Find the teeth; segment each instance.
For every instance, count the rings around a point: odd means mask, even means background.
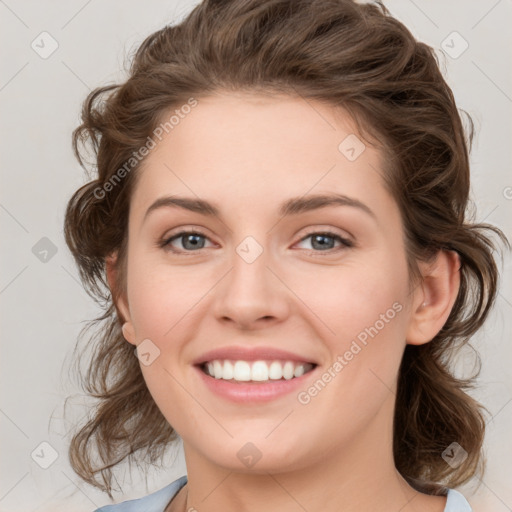
[[[224,360],[216,360],[206,363],[203,367],[205,373],[217,379],[241,381],[260,381],[279,380],[283,378],[289,380],[295,377],[299,377],[313,369],[314,365],[310,363],[295,363],[291,361],[268,361],[260,360],[252,362],[240,360],[236,361]]]
[[[254,362],[250,371],[251,379],[254,381],[264,381],[269,380],[269,369],[267,365],[263,360]],[[248,363],[243,363],[246,364],[248,367]],[[240,361],[236,363],[238,364],[240,362]]]
[[[269,378],[273,380],[277,380],[282,378],[283,376],[283,370],[282,365],[279,361],[275,361],[273,362],[272,362],[269,368]]]

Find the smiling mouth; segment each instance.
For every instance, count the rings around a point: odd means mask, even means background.
[[[214,360],[203,363],[198,366],[203,372],[210,377],[235,383],[262,383],[275,381],[292,380],[312,371],[317,365],[313,363],[277,360],[259,360],[255,361],[233,360]]]

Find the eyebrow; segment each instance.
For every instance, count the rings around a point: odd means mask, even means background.
[[[279,209],[280,218],[299,214],[334,205],[337,206],[348,206],[357,208],[371,216],[376,220],[376,215],[367,205],[356,199],[340,194],[331,193],[329,194],[320,194],[298,197],[289,199],[282,203]],[[159,198],[152,203],[147,210],[144,216],[143,223],[152,212],[163,207],[175,207],[187,210],[204,215],[209,217],[220,216],[220,209],[213,204],[205,200],[197,198],[192,198],[176,196],[166,196]]]

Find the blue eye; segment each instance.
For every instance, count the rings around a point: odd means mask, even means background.
[[[304,237],[301,241],[302,242],[308,239],[312,239],[312,248],[319,248],[319,251],[314,252],[321,252],[336,251],[345,248],[349,247],[353,247],[353,242],[340,236],[335,233],[331,232],[313,232]],[[341,243],[341,247],[336,248],[331,246],[333,245],[328,241],[330,240],[337,240]]]
[[[179,250],[177,251],[173,248],[171,244],[176,240],[181,240],[182,246],[186,252],[195,252],[196,249],[204,249],[204,242],[201,242],[201,239],[206,239],[207,237],[201,233],[193,231],[183,231],[179,233],[166,240],[162,243],[162,247],[168,247],[169,245],[171,251],[176,252],[180,252]]]
[[[205,241],[209,240],[207,236],[197,231],[182,231],[164,240],[159,244],[162,248],[167,249],[176,254],[183,254],[197,252],[205,248]],[[353,247],[354,243],[350,240],[346,239],[335,233],[321,231],[323,232],[313,232],[302,238],[299,243],[301,243],[308,239],[312,239],[313,252],[327,252],[332,253],[347,248]],[[181,241],[182,248],[177,248],[172,244],[176,241]],[[336,240],[340,242],[341,246],[332,247]]]

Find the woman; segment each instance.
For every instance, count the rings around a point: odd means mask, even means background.
[[[188,474],[144,498],[101,508],[96,512],[137,510],[166,512],[234,510],[471,511],[466,499],[454,489],[483,468],[482,447],[485,425],[481,406],[465,392],[471,383],[451,374],[448,352],[463,343],[484,323],[497,294],[497,271],[490,234],[505,239],[499,229],[465,219],[469,188],[469,144],[452,93],[441,74],[432,49],[419,41],[381,5],[359,4],[349,0],[271,0],[209,1],[199,4],[180,25],[166,27],[147,38],[136,53],[127,82],[94,90],[84,104],[83,123],[74,133],[75,152],[80,161],[79,141],[92,141],[99,176],[79,189],[69,201],[65,223],[66,241],[92,294],[105,302],[104,322],[87,378],[87,391],[99,399],[93,417],[76,432],[69,449],[73,469],[86,481],[112,494],[113,466],[146,450],[146,461],[155,462],[178,437],[182,438]]]

